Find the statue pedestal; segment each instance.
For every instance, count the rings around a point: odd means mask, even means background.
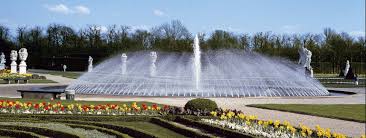
[[[22,62],[19,64],[19,74],[26,74],[27,66],[25,62],[24,61],[20,61]]]
[[[0,64],[0,70],[6,69],[5,68],[5,64]]]
[[[9,73],[17,73],[17,63],[14,61],[12,61],[11,66],[11,72]]]
[[[88,72],[91,72],[93,70],[93,66],[91,65],[89,65],[88,68]]]
[[[314,77],[313,73],[313,69],[311,69],[310,72],[310,77],[313,78]]]

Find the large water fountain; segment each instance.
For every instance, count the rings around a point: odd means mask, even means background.
[[[263,96],[267,97],[282,96],[316,96],[329,95],[329,92],[317,81],[310,77],[304,76],[304,69],[300,66],[286,60],[267,57],[254,52],[236,51],[230,50],[210,51],[201,53],[198,38],[196,35],[193,46],[194,53],[170,53],[149,51],[129,53],[123,53],[122,56],[116,56],[101,63],[90,72],[85,73],[72,84],[67,87],[66,90],[75,90],[76,93],[87,94],[126,95],[133,96],[184,96],[207,97],[254,97]]]

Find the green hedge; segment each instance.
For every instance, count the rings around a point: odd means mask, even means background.
[[[216,134],[221,136],[230,137],[234,137],[249,138],[253,138],[253,136],[246,134],[235,131],[220,127],[207,124],[197,121],[196,121],[189,119],[181,117],[178,116],[175,121],[176,121],[189,126],[193,126],[204,130],[209,132],[213,134]]]
[[[19,137],[34,138],[46,138],[45,136],[39,135],[35,133],[31,132],[22,131],[18,130],[2,129],[0,129],[0,136],[15,137]]]
[[[69,114],[63,115],[51,115],[31,114],[0,114],[0,118],[11,118],[15,120],[20,119],[29,119],[48,120],[56,120],[54,119],[63,120],[72,120],[91,121],[95,121],[99,122],[108,121],[122,121],[126,122],[139,121],[149,121],[149,119],[153,116],[116,116],[96,115],[67,115]]]
[[[184,128],[180,126],[178,126],[168,121],[164,120],[160,118],[152,118],[150,122],[154,123],[161,126],[172,130],[180,134],[184,135],[188,137],[203,138],[211,138],[213,137],[206,134],[199,132],[194,131]]]
[[[81,128],[89,130],[94,130],[94,129],[107,134],[115,136],[118,138],[132,138],[126,134],[124,134],[114,130],[108,129],[101,127],[88,125],[74,124],[69,124],[65,123],[65,125],[75,128]]]
[[[58,122],[74,124],[77,124],[92,125],[105,128],[112,129],[122,133],[127,134],[130,136],[135,137],[153,138],[155,138],[155,136],[154,135],[149,133],[150,132],[145,132],[145,131],[129,127],[117,125],[108,124],[104,123],[96,122],[80,121],[74,120],[53,120],[51,121]]]
[[[213,101],[209,99],[206,99],[199,98],[191,100],[186,103],[184,108],[187,109],[189,109],[193,111],[197,111],[199,110],[203,111],[205,110],[212,111],[218,108],[218,107],[215,101]]]
[[[35,127],[24,126],[12,125],[0,125],[2,129],[3,128],[18,130],[32,132],[49,137],[58,138],[66,138],[64,137],[71,138],[79,138],[79,136],[72,134],[64,132],[53,130],[45,128]]]

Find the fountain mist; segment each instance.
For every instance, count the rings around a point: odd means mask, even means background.
[[[236,50],[227,50],[200,52],[198,37],[197,35],[194,40],[194,53],[171,53],[142,51],[138,52],[128,53],[128,61],[126,54],[113,57],[101,63],[94,68],[92,72],[87,72],[77,79],[73,84],[69,85],[66,89],[73,89],[76,93],[91,94],[123,95],[146,96],[185,96],[208,97],[251,97],[264,96],[268,97],[279,96],[316,96],[329,95],[329,93],[318,81],[304,75],[302,67],[287,60],[264,56],[254,52],[244,52]]]

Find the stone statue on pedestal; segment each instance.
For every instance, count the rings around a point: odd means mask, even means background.
[[[63,67],[63,72],[66,72],[67,66],[65,64],[61,67]]]
[[[27,49],[25,48],[21,48],[18,53],[19,53],[19,58],[21,61],[19,65],[19,74],[26,74],[27,66],[25,60],[27,59],[28,55]]]
[[[93,59],[90,55],[88,61],[88,72],[91,72],[93,68]]]
[[[16,61],[18,57],[18,55],[17,51],[13,50],[12,50],[10,54],[10,60],[12,61],[11,64],[11,72],[9,73],[17,73],[17,65]]]
[[[311,60],[312,52],[303,46],[299,49],[299,51],[298,52],[300,56],[300,58],[298,64],[299,64],[305,68],[305,71],[307,75],[308,73],[310,77],[313,77],[313,69],[310,64],[311,62]]]
[[[5,69],[5,65],[6,61],[4,53],[2,51],[0,58],[0,70],[1,70]]]
[[[150,53],[151,62],[150,69],[150,76],[155,76],[156,74],[156,67],[155,63],[157,59],[157,53],[153,51],[151,52]]]
[[[348,61],[347,59],[346,64],[344,71],[344,76],[348,76],[347,75],[349,71],[350,66],[349,59]]]
[[[127,55],[124,53],[123,52],[121,56],[122,66],[121,64],[122,69],[122,73],[123,75],[126,74],[127,64]]]

